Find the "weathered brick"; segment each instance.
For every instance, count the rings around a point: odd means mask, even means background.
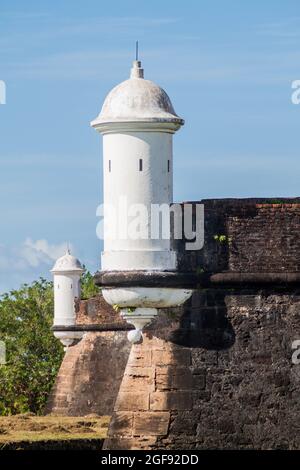
[[[189,349],[176,349],[172,350],[152,350],[152,364],[156,366],[176,365],[177,366],[189,366],[191,362],[191,353]]]
[[[165,436],[168,432],[170,417],[170,412],[144,412],[142,413],[135,413],[134,416],[133,435],[153,436]]]
[[[197,425],[197,421],[196,421],[194,416],[191,416],[190,419],[185,418],[181,416],[181,414],[175,418],[172,424],[172,426],[170,430],[171,433],[177,435],[192,435],[196,433]]]
[[[191,389],[193,377],[189,369],[185,367],[157,367],[156,372],[155,385],[157,390],[185,389]]]
[[[133,420],[133,412],[115,412],[111,420],[109,428],[109,434],[107,435],[112,436],[120,434],[123,436],[132,436]]]
[[[205,389],[206,383],[206,370],[204,369],[194,368],[193,371],[193,389],[198,390],[200,390]]]
[[[128,364],[124,372],[124,375],[149,378],[147,377],[153,377],[154,373],[154,368],[152,367],[147,367],[135,366]]]
[[[117,398],[115,405],[115,411],[130,411],[149,410],[149,392],[132,392],[120,391]]]
[[[156,368],[156,392],[151,393],[151,409],[133,411],[140,399],[134,397],[126,400],[133,410],[124,412],[124,423],[119,425],[118,438],[111,439],[112,448],[199,449],[203,448],[300,449],[299,424],[299,372],[296,365],[292,364],[292,341],[300,336],[299,304],[300,288],[295,284],[284,283],[278,288],[274,285],[256,285],[244,282],[231,288],[212,286],[206,289],[201,288],[182,308],[161,312],[145,330],[143,342],[134,346],[120,394],[124,396],[124,388],[131,394],[142,393],[142,388],[153,382]],[[259,272],[265,282],[264,274],[280,272],[285,275],[300,272],[300,204],[258,204],[253,200],[203,201],[205,208],[205,246],[196,252],[186,252],[183,241],[178,241],[179,268],[183,271],[228,272],[252,275],[252,281]],[[118,392],[130,349],[125,332],[90,333],[67,352],[60,373],[70,378],[57,383],[53,395],[61,395],[53,405],[64,414],[76,412],[99,412],[109,397],[111,404]],[[149,426],[151,430],[159,428],[161,423],[148,423],[148,413],[170,413],[170,427],[167,435],[143,437],[143,431]],[[82,323],[92,323],[103,315],[91,306],[81,314]],[[182,388],[194,398],[192,407],[180,412],[180,407],[190,399],[172,395],[177,391],[182,394]],[[194,367],[193,380],[184,380],[173,369]],[[213,237],[217,234],[225,234],[226,242],[220,243]],[[135,425],[135,436],[130,438],[125,434]],[[169,374],[157,373],[158,369],[169,370]],[[107,321],[110,315],[107,311],[102,317]],[[136,422],[130,418],[134,414],[139,415]],[[123,334],[123,341],[116,339]],[[82,383],[85,376],[88,384]]]
[[[157,442],[157,437],[140,437],[139,438],[135,437],[131,439],[127,438],[119,439],[121,438],[109,438],[104,442],[103,450],[112,450],[110,449],[117,450],[151,450],[155,446]]]
[[[108,331],[106,332],[90,332],[85,335],[80,342],[68,349],[65,355],[54,386],[45,409],[46,413],[56,413],[63,406],[65,415],[78,416],[94,413],[102,415],[111,415],[115,399],[118,392],[131,347],[127,339],[127,331]],[[102,296],[101,301],[97,302],[91,299],[90,301],[104,306]]]
[[[164,392],[158,391],[150,394],[150,410],[190,410],[192,407],[192,396],[191,392],[182,391],[178,391]]]
[[[123,379],[122,386],[122,392],[129,391],[137,390],[142,391],[146,391],[150,392],[155,390],[155,385],[154,380],[155,379],[150,376],[129,375],[125,375]]]
[[[130,354],[128,361],[128,365],[132,367],[143,367],[141,368],[150,367],[151,365],[151,350],[145,350],[147,351],[140,350],[140,351],[133,349]]]

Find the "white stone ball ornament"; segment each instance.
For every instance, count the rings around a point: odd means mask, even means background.
[[[142,338],[142,331],[140,329],[136,329],[128,332],[127,337],[130,342],[134,344],[140,342]]]

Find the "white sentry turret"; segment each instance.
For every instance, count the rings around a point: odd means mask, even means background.
[[[103,287],[102,293],[108,304],[119,306],[124,317],[136,327],[137,331],[129,334],[131,341],[138,341],[141,336],[140,330],[157,314],[157,308],[170,307],[180,305],[192,294],[192,289],[183,289],[176,280],[173,288],[172,281],[176,278],[177,260],[176,252],[172,250],[170,237],[160,236],[151,237],[151,208],[155,205],[170,205],[173,201],[173,154],[172,147],[173,135],[185,122],[176,114],[169,97],[163,89],[151,81],[144,79],[144,72],[140,61],[136,60],[133,65],[129,79],[116,86],[106,97],[100,114],[91,124],[103,137],[104,208],[111,214],[116,214],[119,221],[128,214],[133,216],[137,207],[144,207],[148,216],[145,226],[149,236],[132,236],[129,230],[124,232],[119,225],[116,233],[111,230],[112,219],[104,213],[104,250],[102,254],[101,272],[96,277],[96,282]],[[168,287],[163,283],[168,276]]]
[[[80,280],[81,276],[84,271],[79,260],[70,254],[70,250],[67,250],[66,254],[58,259],[51,271],[54,278],[54,325],[53,323],[54,334],[63,344],[66,347],[72,344],[76,339],[80,339],[83,333],[75,331],[72,327],[74,327],[76,319],[75,301],[80,299]],[[59,331],[60,327],[64,328],[60,331]]]

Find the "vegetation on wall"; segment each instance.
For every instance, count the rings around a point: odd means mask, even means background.
[[[54,309],[53,294],[53,283],[45,280],[41,279],[29,285],[25,285],[0,297],[0,340],[4,342],[6,350],[6,364],[0,364],[0,415],[7,415],[27,412],[42,413],[62,360],[63,354],[63,348],[60,342],[54,336],[51,330]],[[94,284],[92,275],[86,271],[82,278],[82,292],[85,299],[97,294],[98,289]]]
[[[226,236],[227,235],[221,234],[215,234],[217,235],[213,235],[215,236],[213,237],[215,241],[221,244],[228,243],[230,243],[232,241],[231,238]]]

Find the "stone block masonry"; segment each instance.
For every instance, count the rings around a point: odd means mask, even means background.
[[[185,307],[162,312],[146,330],[143,342],[132,347],[126,338],[127,325],[100,297],[81,302],[77,316],[77,324],[91,329],[78,344],[69,348],[64,359],[47,410],[70,414],[83,415],[91,412],[113,415],[105,445],[109,449],[300,449],[299,423],[300,419],[300,366],[292,362],[292,342],[300,337],[300,200],[261,200],[257,199],[235,200],[201,200],[205,207],[205,245],[199,252],[187,252],[183,250],[183,241],[176,241],[176,248],[180,253],[180,267],[182,271],[198,272],[215,280],[200,285]],[[225,235],[225,242],[217,241],[214,235]]]
[[[181,270],[213,275],[224,283],[201,285],[184,308],[162,313],[148,329],[143,343],[132,350],[131,368],[136,358],[147,354],[149,365],[150,351],[153,382],[147,391],[150,409],[138,412],[139,427],[134,427],[134,421],[128,421],[126,431],[114,428],[113,424],[118,418],[119,411],[115,409],[109,436],[105,444],[106,448],[181,449],[300,449],[300,437],[297,430],[300,417],[300,402],[297,391],[300,385],[300,367],[292,363],[292,342],[300,337],[300,287],[297,275],[300,271],[300,200],[285,200],[274,202],[256,199],[240,200],[201,200],[205,207],[205,245],[199,252],[187,252],[183,249],[185,241],[177,241],[175,247],[180,253]],[[160,427],[155,437],[147,428],[149,410],[153,414],[166,413],[164,427]],[[120,388],[126,402],[126,374]],[[215,238],[219,235],[225,236],[223,243]],[[126,442],[122,440],[122,431],[126,436]],[[229,274],[230,283],[224,282]]]
[[[190,303],[180,312],[165,312],[149,327],[142,343],[133,346],[120,388],[105,446],[108,449],[300,449],[298,426],[300,415],[300,401],[298,395],[300,383],[300,367],[292,363],[292,343],[295,338],[300,338],[300,291],[281,292],[249,289],[242,291],[208,289],[195,293]],[[141,377],[144,382],[141,389]]]
[[[45,412],[69,416],[82,416],[92,413],[103,415],[111,415],[114,404],[124,372],[131,346],[127,339],[127,326],[105,302],[101,295],[86,301],[82,301],[78,307],[76,323],[80,326],[86,327],[87,331],[81,341],[67,349],[54,386],[48,401]]]
[[[163,339],[155,338],[150,339],[146,336],[141,344],[136,344],[132,346],[127,365],[115,405],[114,412],[109,431],[109,437],[106,442],[106,448],[121,448],[132,449],[153,447],[159,437],[167,436],[170,424],[171,409],[190,409],[192,405],[192,397],[190,392],[184,392],[176,386],[186,375],[185,366],[189,366],[191,358],[190,351],[186,350],[186,354],[172,355],[173,346]],[[174,391],[169,384],[168,374],[169,366],[174,373]]]
[[[59,371],[54,387],[49,398],[45,412],[68,416],[83,416],[92,413],[103,415],[110,415],[113,409],[114,403],[124,372],[130,347],[127,338],[127,332],[121,331],[107,331],[103,332],[87,332],[82,340],[75,345],[68,348]]]

